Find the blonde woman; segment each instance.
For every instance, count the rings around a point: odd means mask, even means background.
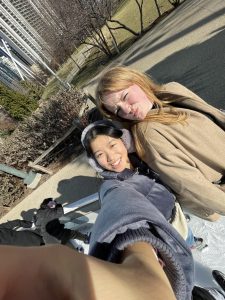
[[[137,151],[140,157],[155,171],[160,174],[161,180],[172,188],[182,206],[194,214],[202,218],[213,221],[217,220],[220,214],[225,216],[225,185],[222,184],[225,174],[225,114],[221,111],[208,104],[194,93],[178,83],[172,82],[162,85],[157,84],[144,74],[126,67],[114,67],[104,73],[98,84],[96,92],[97,105],[103,114],[109,118],[127,122],[133,134]]]

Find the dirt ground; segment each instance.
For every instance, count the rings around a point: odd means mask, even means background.
[[[83,148],[80,144],[75,148],[73,148],[73,151],[67,149],[59,156],[57,160],[51,163],[46,167],[50,170],[55,174],[56,173],[66,165],[73,160],[83,152]],[[14,207],[22,201],[30,194],[33,192],[33,189],[27,188],[25,185],[23,196],[19,198],[15,201],[13,203],[10,207],[2,206],[0,206],[0,218],[4,216],[6,214]],[[43,183],[48,180],[51,175],[42,173],[42,176],[40,181],[38,185],[39,186]]]

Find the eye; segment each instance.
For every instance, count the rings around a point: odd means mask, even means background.
[[[115,115],[118,116],[119,116],[119,111],[120,113],[121,109],[120,107],[117,107],[115,111]]]
[[[122,101],[126,101],[127,100],[128,92],[124,94],[122,98]]]
[[[102,153],[97,153],[99,154],[95,155],[95,158],[98,159],[104,154]]]
[[[116,147],[116,143],[112,143],[111,146],[112,149],[115,145]]]

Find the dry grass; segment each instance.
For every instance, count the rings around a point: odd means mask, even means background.
[[[139,12],[138,7],[134,0],[127,0],[126,2],[120,10],[115,14],[114,19],[122,22],[136,32],[140,32],[140,16]],[[158,13],[155,5],[154,0],[148,1],[150,0],[145,0],[143,6],[143,20],[144,28],[146,28],[158,18]],[[132,35],[132,34],[125,30],[116,30],[115,33],[116,40],[120,43],[127,39],[129,39]],[[158,0],[158,5],[159,3],[161,13],[163,13],[168,10],[172,8],[172,5],[166,0]]]
[[[85,81],[89,79],[97,73],[102,67],[100,63],[102,58],[97,61],[97,62],[89,64],[85,61],[83,56],[82,63],[84,69],[82,72],[78,72],[78,70],[74,62],[69,58],[60,68],[57,74],[63,80],[68,80],[68,78],[74,74],[74,78],[71,81],[71,83],[79,87],[83,85]],[[133,30],[139,33],[140,29],[140,16],[139,11],[137,5],[134,0],[126,0],[120,7],[114,16],[114,19],[120,21],[125,24]],[[146,28],[152,24],[158,17],[158,13],[155,4],[154,0],[144,0],[143,9],[143,20],[144,28]],[[131,42],[135,37],[129,32],[123,29],[115,30],[114,33],[118,44],[123,48],[129,46]],[[45,99],[49,98],[53,94],[54,94],[60,89],[60,85],[57,79],[51,77],[49,81],[43,94],[42,98]],[[172,7],[168,0],[158,0],[159,5],[161,13],[163,13],[171,9]],[[80,53],[84,51],[84,45],[82,45],[73,53],[73,57],[78,63],[81,58]],[[111,44],[111,37],[107,29],[103,28],[106,37],[108,38],[109,44]],[[111,27],[116,26],[112,24]]]

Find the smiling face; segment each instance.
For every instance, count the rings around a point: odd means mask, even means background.
[[[95,158],[98,163],[103,169],[115,172],[120,172],[124,170],[126,168],[130,168],[130,166],[127,149],[126,148],[121,139],[117,138],[115,138],[105,135],[98,135],[91,143],[90,145],[92,150],[92,152]]]
[[[151,102],[148,98],[144,91],[137,85],[133,84],[127,88],[117,92],[109,93],[104,96],[104,100],[103,102],[106,109],[112,113],[124,119],[131,120],[144,120],[146,116],[151,109],[153,105],[153,101]]]

